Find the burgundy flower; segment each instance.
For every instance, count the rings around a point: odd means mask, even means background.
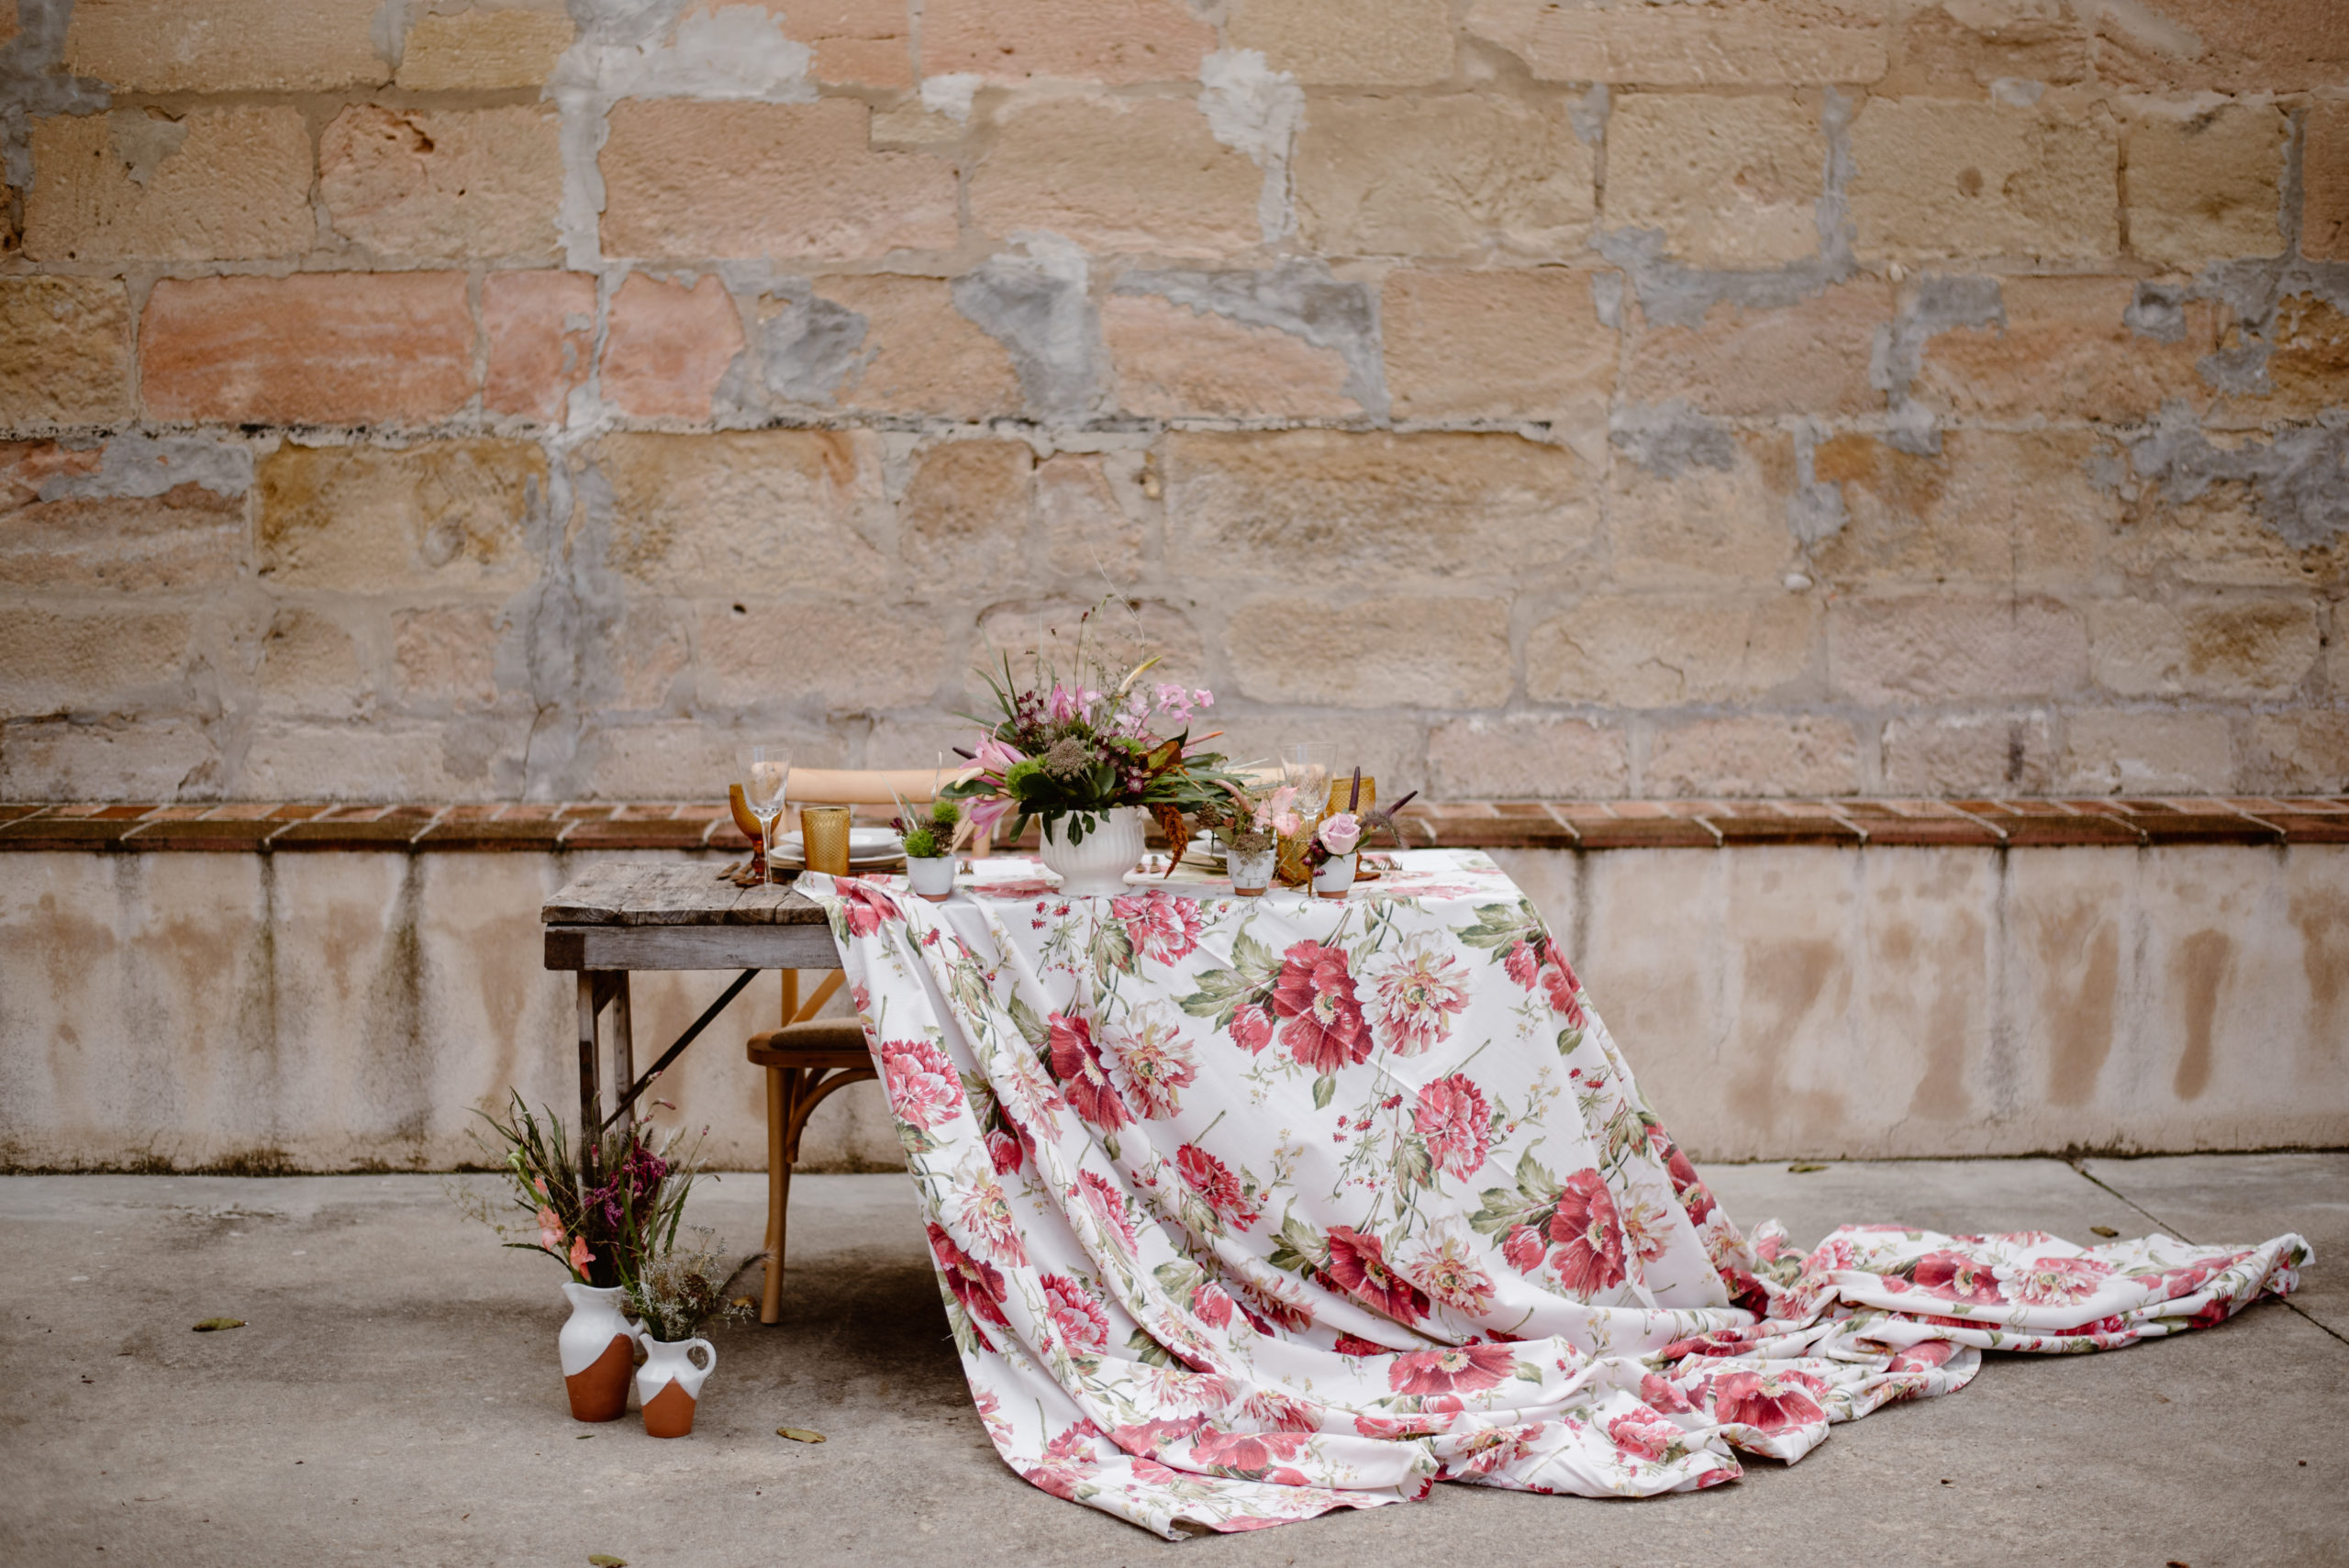
[[[1127,1212],[1122,1194],[1114,1184],[1095,1172],[1087,1170],[1078,1173],[1077,1194],[1106,1229],[1122,1242],[1121,1252],[1128,1258],[1132,1257],[1139,1246],[1138,1234]]]
[[[876,1049],[884,1073],[891,1108],[900,1120],[923,1129],[935,1129],[961,1109],[964,1101],[959,1077],[940,1046],[927,1040],[897,1040],[882,1042]]]
[[[1201,1414],[1174,1419],[1154,1419],[1147,1422],[1113,1428],[1108,1435],[1119,1447],[1132,1455],[1156,1455],[1174,1443],[1190,1439],[1206,1426],[1206,1418]]]
[[[1532,1226],[1518,1225],[1509,1230],[1503,1241],[1501,1250],[1508,1262],[1521,1273],[1530,1275],[1539,1270],[1547,1253],[1548,1244],[1542,1233]]]
[[[1503,957],[1504,970],[1512,980],[1529,991],[1536,984],[1543,953],[1547,946],[1546,940],[1538,936],[1530,940],[1521,940],[1512,944]]]
[[[1261,1201],[1249,1199],[1237,1178],[1219,1160],[1192,1143],[1180,1146],[1175,1161],[1182,1179],[1222,1219],[1242,1231],[1253,1226],[1261,1213]]]
[[[1373,1047],[1372,1035],[1359,1006],[1344,950],[1305,940],[1287,948],[1271,1002],[1272,1011],[1286,1021],[1281,1029],[1281,1041],[1297,1062],[1322,1075],[1366,1059]]]
[[[1682,1437],[1681,1428],[1652,1412],[1643,1410],[1630,1412],[1615,1418],[1608,1426],[1609,1436],[1621,1452],[1652,1462],[1664,1460],[1669,1447]]]
[[[1585,1169],[1568,1178],[1546,1226],[1551,1239],[1557,1245],[1550,1262],[1568,1290],[1584,1298],[1619,1284],[1625,1278],[1623,1238],[1614,1203],[1597,1169]]]
[[[1260,1053],[1273,1038],[1275,1019],[1264,1006],[1250,1002],[1238,1009],[1230,1027],[1230,1034],[1235,1044],[1252,1054]]]
[[[1430,1308],[1429,1299],[1416,1285],[1391,1271],[1384,1257],[1382,1242],[1374,1236],[1364,1236],[1346,1227],[1332,1227],[1328,1235],[1330,1252],[1327,1274],[1340,1288],[1395,1319],[1407,1324],[1418,1321]]]
[[[1205,1467],[1239,1473],[1243,1475],[1261,1475],[1280,1462],[1298,1460],[1307,1451],[1308,1436],[1292,1432],[1242,1433],[1202,1430],[1191,1439],[1191,1462]]]
[[[2096,1294],[2113,1266],[2091,1257],[2040,1257],[2014,1271],[2013,1292],[2016,1301],[2034,1305],[2072,1305]]]
[[[941,1227],[932,1221],[927,1227],[929,1240],[938,1268],[954,1296],[973,1319],[1009,1327],[1002,1308],[1007,1288],[999,1270],[965,1253]]]
[[[1643,1403],[1657,1410],[1666,1412],[1687,1412],[1695,1408],[1683,1392],[1673,1383],[1657,1373],[1643,1373],[1641,1381],[1640,1396]]]
[[[1336,1335],[1333,1348],[1337,1353],[1351,1356],[1381,1355],[1390,1353],[1390,1348],[1341,1330]]]
[[[843,900],[843,917],[852,936],[863,937],[874,934],[885,921],[894,921],[902,917],[900,909],[888,895],[871,884],[852,878],[839,878],[834,881],[835,891]]]
[[[1436,1166],[1458,1177],[1466,1179],[1485,1163],[1487,1152],[1490,1112],[1488,1102],[1479,1087],[1464,1074],[1454,1073],[1419,1089],[1414,1114],[1414,1126],[1424,1138]]]
[[[1692,1224],[1701,1224],[1716,1207],[1715,1201],[1684,1152],[1660,1125],[1651,1125],[1647,1131],[1652,1149],[1664,1160],[1669,1178],[1685,1211]]]
[[[1828,1393],[1825,1384],[1809,1374],[1790,1370],[1763,1373],[1741,1372],[1715,1376],[1710,1383],[1715,1420],[1745,1425],[1769,1435],[1827,1419],[1820,1400]]]
[[[1993,1264],[1957,1252],[1943,1251],[1925,1253],[1917,1260],[1912,1279],[1917,1287],[1944,1299],[1989,1305],[2003,1304],[2007,1299],[1995,1280]]]
[[[1139,894],[1113,898],[1110,906],[1112,916],[1123,924],[1130,942],[1139,956],[1163,964],[1171,964],[1197,950],[1202,927],[1197,900],[1172,897],[1161,889],[1152,888]]]
[[[1050,1322],[1072,1351],[1097,1351],[1107,1346],[1109,1321],[1100,1302],[1077,1281],[1063,1274],[1046,1273],[1041,1277]]]
[[[1229,1326],[1232,1316],[1233,1301],[1230,1295],[1213,1282],[1203,1282],[1192,1292],[1189,1305],[1193,1314],[1211,1327],[1221,1329]]]
[[[1393,1358],[1388,1373],[1390,1387],[1398,1393],[1422,1396],[1475,1392],[1497,1386],[1514,1373],[1517,1359],[1506,1345],[1479,1343],[1398,1354]]]
[[[1025,1154],[1020,1140],[1008,1126],[999,1125],[987,1130],[985,1140],[994,1172],[1000,1176],[1019,1171],[1024,1162]]]
[[[1051,1068],[1070,1105],[1083,1119],[1109,1133],[1130,1123],[1133,1119],[1111,1082],[1087,1020],[1054,1012],[1050,1015],[1049,1053]]]
[[[1948,1340],[1929,1340],[1899,1350],[1889,1360],[1886,1371],[1892,1373],[1929,1370],[1944,1364],[1959,1348],[1955,1342]]]
[[[1039,1465],[1021,1472],[1034,1485],[1065,1500],[1074,1500],[1076,1485],[1098,1473],[1099,1464],[1095,1445],[1102,1435],[1089,1420],[1081,1419],[1048,1442]]]
[[[1442,1431],[1445,1423],[1408,1417],[1399,1418],[1356,1414],[1353,1418],[1357,1432],[1364,1437],[1386,1440],[1407,1440],[1436,1435]]]
[[[1553,1010],[1563,1017],[1569,1028],[1579,1029],[1585,1025],[1585,1016],[1578,1000],[1579,984],[1569,965],[1552,950],[1548,962],[1540,972],[1540,980],[1547,995]]]

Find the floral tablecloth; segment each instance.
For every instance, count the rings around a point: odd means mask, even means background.
[[[1036,1485],[1159,1531],[1236,1530],[1422,1496],[1436,1480],[1587,1496],[1643,1496],[1733,1480],[1742,1451],[1796,1461],[1842,1421],[1899,1398],[1956,1391],[1977,1372],[1982,1350],[2084,1351],[2217,1323],[2261,1296],[2290,1291],[2310,1251],[2297,1235],[2243,1247],[2196,1247],[2162,1236],[2082,1249],[2041,1233],[1944,1236],[1894,1224],[1848,1225],[1803,1255],[1773,1222],[1741,1234],[1643,1100],[1626,1062],[1531,903],[1484,855],[1408,852],[1344,901],[1231,896],[1228,884],[1188,872],[1116,898],[1061,897],[1039,868],[1005,867],[938,906],[909,897],[898,878],[802,880],[828,910],[918,1186],[954,1335],[985,1428],[1004,1458]]]

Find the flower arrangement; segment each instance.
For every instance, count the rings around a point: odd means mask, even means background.
[[[495,1165],[510,1182],[512,1207],[530,1216],[529,1226],[511,1227],[484,1200],[462,1199],[469,1210],[505,1236],[518,1234],[536,1239],[505,1241],[507,1247],[543,1252],[563,1264],[576,1283],[604,1287],[631,1284],[650,1260],[671,1248],[695,1174],[692,1162],[698,1142],[686,1146],[681,1133],[652,1142],[632,1123],[604,1133],[589,1179],[584,1184],[559,1119],[549,1111],[542,1121],[512,1092],[506,1118],[480,1111],[490,1131],[481,1141],[496,1152]]]
[[[1213,828],[1230,853],[1255,856],[1272,851],[1280,838],[1296,836],[1302,828],[1302,817],[1296,808],[1297,786],[1285,784],[1275,787],[1233,784],[1229,788],[1229,799],[1214,802],[1199,813],[1201,824]]]
[[[953,799],[941,798],[932,801],[925,812],[918,814],[899,800],[899,816],[892,820],[891,828],[901,835],[904,851],[909,859],[932,859],[951,853],[963,814],[960,806]]]
[[[1032,818],[1041,823],[1046,837],[1079,845],[1107,814],[1121,807],[1143,807],[1159,822],[1177,861],[1191,834],[1184,819],[1216,803],[1237,780],[1222,770],[1223,755],[1203,749],[1213,734],[1193,740],[1187,732],[1197,711],[1213,706],[1213,693],[1166,682],[1146,686],[1141,680],[1161,660],[1150,657],[1116,676],[1097,657],[1087,658],[1081,629],[1074,673],[1064,678],[1048,667],[1040,648],[1030,681],[1018,679],[1007,653],[1000,672],[982,671],[998,708],[993,719],[970,715],[987,731],[974,751],[956,750],[974,765],[941,794],[971,802],[967,814],[976,832],[987,832],[1008,815],[1015,840]]]
[[[722,1255],[715,1232],[704,1228],[694,1229],[695,1246],[667,1249],[651,1257],[629,1285],[629,1305],[654,1339],[672,1342],[690,1339],[712,1323],[748,1316],[744,1301],[729,1301],[722,1294],[734,1271]]]
[[[1324,817],[1317,827],[1305,854],[1308,865],[1318,868],[1333,860],[1353,853],[1371,833],[1384,828],[1401,848],[1401,839],[1394,825],[1397,814],[1417,795],[1412,790],[1388,806],[1365,813],[1361,812],[1362,772],[1358,766],[1353,770],[1347,809]]]

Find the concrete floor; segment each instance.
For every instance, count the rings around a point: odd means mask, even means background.
[[[1729,1211],[1747,1223],[1775,1213],[1807,1244],[1840,1220],[1896,1219],[1948,1229],[2038,1228],[2086,1240],[2093,1225],[2245,1242],[2296,1229],[2318,1251],[2303,1295],[2203,1334],[2072,1359],[1995,1357],[1969,1390],[1847,1425],[1797,1467],[1753,1462],[1742,1485],[1644,1502],[1595,1502],[1440,1486],[1430,1501],[1175,1546],[1030,1487],[996,1458],[969,1404],[902,1177],[807,1177],[796,1188],[794,1273],[780,1329],[729,1328],[692,1439],[657,1442],[630,1418],[590,1429],[569,1421],[553,1361],[559,1272],[459,1218],[440,1177],[0,1177],[0,1236],[8,1262],[0,1339],[0,1563],[53,1565],[580,1564],[607,1552],[640,1568],[798,1562],[1133,1563],[1183,1557],[1223,1564],[2002,1562],[2304,1564],[2349,1562],[2349,1154],[1847,1164],[1801,1175],[1776,1165],[1707,1169]],[[762,1179],[729,1175],[697,1198],[697,1216],[748,1251],[762,1229]],[[246,1318],[244,1329],[197,1336],[189,1327],[215,1314]],[[786,1422],[828,1433],[820,1447],[774,1437]]]

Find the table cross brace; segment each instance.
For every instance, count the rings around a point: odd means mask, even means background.
[[[744,969],[722,994],[689,1026],[650,1068],[621,1095],[610,1115],[604,1118],[598,1130],[607,1130],[628,1114],[632,1104],[719,1015],[762,971]]]

